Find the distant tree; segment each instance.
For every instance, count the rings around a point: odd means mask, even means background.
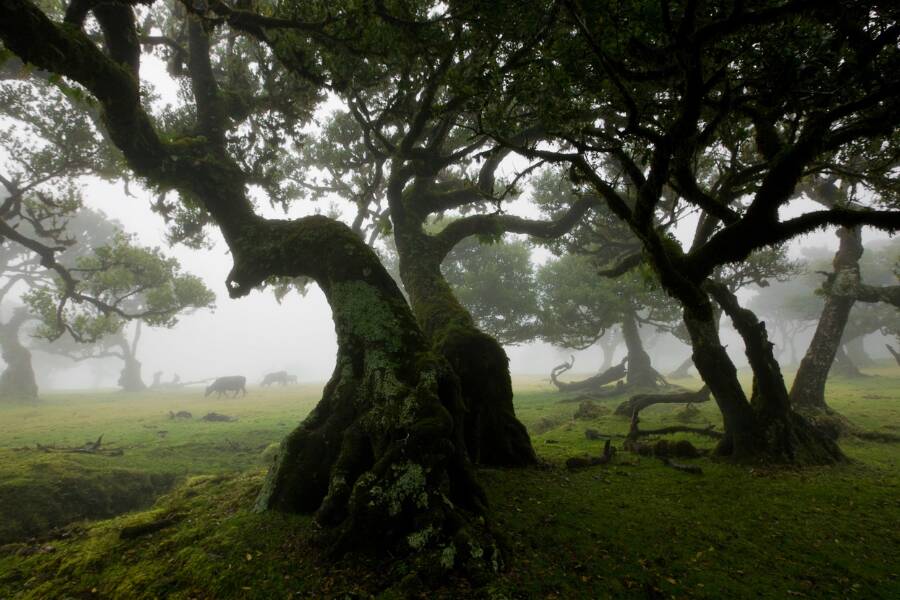
[[[32,75],[33,86],[23,87],[16,84],[6,62],[0,70],[0,301],[8,302],[29,288],[46,283],[51,276],[51,268],[72,259],[79,253],[88,252],[92,245],[102,243],[116,231],[115,226],[96,213],[76,214],[83,208],[79,178],[89,174],[105,176],[111,171],[116,158],[95,137],[91,121],[73,97],[62,94],[42,77]],[[35,400],[38,391],[32,366],[30,353],[20,339],[20,329],[33,318],[25,309],[15,309],[11,317],[0,324],[0,343],[7,366],[0,382],[0,400]]]
[[[569,348],[584,349],[593,345],[615,327],[620,328],[627,351],[627,383],[634,387],[656,387],[663,380],[653,367],[640,336],[640,326],[669,326],[680,318],[677,309],[648,274],[635,270],[615,279],[598,277],[598,266],[591,257],[577,254],[567,254],[557,259],[549,261],[539,269],[537,275],[540,303],[540,330],[542,338],[556,345]]]
[[[118,383],[124,391],[140,391],[146,387],[141,376],[141,366],[136,356],[142,323],[152,326],[170,328],[176,325],[180,315],[201,308],[212,308],[216,296],[195,276],[182,273],[177,260],[165,257],[159,248],[147,248],[136,245],[130,237],[119,233],[108,244],[93,248],[90,254],[78,257],[67,271],[71,277],[58,276],[46,285],[34,286],[23,296],[40,323],[34,335],[52,341],[68,335],[76,344],[59,347],[62,352],[76,359],[112,357],[121,359],[124,364]],[[128,321],[137,319],[138,323],[130,341],[125,337],[124,329]],[[76,301],[80,298],[89,298],[94,301]],[[53,351],[53,344],[46,347]]]
[[[140,325],[131,344],[125,340],[123,330],[126,320],[138,319],[148,324],[172,327],[183,310],[211,306],[215,296],[195,277],[180,273],[178,262],[163,256],[160,250],[141,247],[104,215],[84,207],[83,188],[87,176],[113,180],[119,175],[120,159],[95,132],[94,111],[81,94],[61,81],[39,73],[30,77],[31,85],[0,81],[0,113],[5,119],[0,144],[0,242],[0,298],[15,292],[22,295],[32,312],[19,311],[3,326],[0,341],[8,358],[7,374],[0,386],[0,397],[36,398],[37,389],[29,355],[18,339],[19,327],[32,318],[39,321],[34,335],[52,341],[66,336],[73,344],[45,344],[41,348],[83,358],[95,356],[96,344],[112,341],[113,349],[105,348],[97,356],[119,356],[125,364],[119,383],[128,392],[144,388],[135,354]]]
[[[507,237],[497,241],[470,237],[454,247],[443,261],[441,268],[444,276],[462,305],[469,311],[478,327],[504,344],[515,344],[533,340],[536,334],[538,307],[530,247],[525,242]]]

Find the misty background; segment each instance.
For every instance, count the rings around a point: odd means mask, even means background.
[[[300,382],[325,382],[333,369],[337,348],[330,308],[316,285],[310,286],[305,296],[292,292],[279,303],[271,291],[261,290],[239,299],[231,299],[224,284],[232,262],[218,230],[210,229],[211,248],[198,250],[179,246],[167,247],[163,219],[150,209],[150,193],[131,184],[127,194],[123,186],[96,182],[87,186],[86,203],[118,221],[143,244],[160,247],[180,261],[185,270],[202,278],[217,295],[215,311],[198,311],[184,315],[174,329],[144,327],[137,353],[147,384],[155,372],[162,371],[165,382],[177,373],[183,382],[225,375],[245,375],[251,385],[258,384],[266,372],[285,370],[297,376]],[[34,351],[35,370],[41,389],[115,388],[122,362],[115,359],[98,359],[79,363]],[[574,373],[595,373],[602,359],[602,350],[597,346],[579,352],[542,343],[531,343],[506,347],[512,374],[547,377],[551,368],[574,354],[576,358]],[[656,367],[664,373],[681,363],[690,354],[690,348],[673,337],[646,326],[640,332]],[[802,258],[804,248],[818,247],[836,250],[837,238],[831,229],[801,239],[790,246],[791,258]],[[723,340],[737,365],[746,366],[741,340],[723,319]],[[866,350],[874,357],[887,356],[879,333],[866,338]],[[289,211],[292,218],[324,208],[314,203],[299,203]],[[803,333],[797,341],[798,348],[806,349],[812,329]],[[260,202],[260,211],[274,217],[285,215]],[[863,243],[887,237],[866,230]],[[546,252],[537,248],[533,254],[536,261],[546,260]],[[758,291],[742,290],[743,301]],[[616,353],[616,361],[626,353],[623,345]],[[694,227],[689,223],[680,228],[689,233]],[[135,328],[133,323],[126,328],[130,335]],[[527,208],[527,200],[516,203]]]

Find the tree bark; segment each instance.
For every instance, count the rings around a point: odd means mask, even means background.
[[[0,347],[3,359],[7,364],[6,368],[0,377],[0,402],[10,402],[21,401],[32,402],[37,400],[38,390],[32,364],[30,351],[19,341],[19,332],[22,326],[30,317],[25,309],[20,307],[16,309],[10,319],[4,324],[0,324]]]
[[[747,357],[754,375],[750,405],[752,417],[744,430],[755,430],[756,441],[744,440],[743,444],[763,444],[762,450],[756,450],[773,461],[805,464],[827,464],[844,460],[844,456],[831,435],[814,426],[792,410],[789,395],[778,364],[774,357],[773,344],[769,341],[765,325],[750,310],[740,307],[734,294],[721,284],[708,282],[705,287],[709,289],[744,341]]]
[[[831,412],[825,400],[825,387],[828,376],[840,347],[842,338],[854,301],[853,297],[828,294],[815,332],[805,355],[800,364],[790,392],[791,404],[799,410],[808,411]],[[833,261],[833,277],[836,282],[843,280],[859,283],[859,260],[863,252],[859,229],[839,228],[838,233],[840,244]]]
[[[459,379],[463,402],[466,408],[465,429],[466,448],[472,461],[479,464],[510,466],[535,464],[537,460],[526,429],[516,418],[513,403],[513,393],[507,355],[501,345],[490,336],[477,329],[471,316],[458,301],[440,271],[440,264],[444,257],[435,244],[421,229],[421,224],[404,220],[402,210],[393,210],[394,232],[399,258],[400,275],[419,325],[436,350],[446,358]]]
[[[622,328],[623,336],[627,349],[628,354],[626,383],[632,387],[655,388],[661,376],[652,366],[650,357],[644,349],[634,311],[623,314]]]

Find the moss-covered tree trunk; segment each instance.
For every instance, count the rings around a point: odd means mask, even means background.
[[[831,412],[825,398],[825,387],[828,376],[842,342],[842,338],[854,301],[853,297],[835,294],[828,294],[814,334],[806,353],[800,364],[790,392],[791,401],[794,407],[805,412]],[[859,284],[859,261],[863,252],[859,229],[840,228],[838,232],[839,246],[833,261],[833,277],[835,286]]]
[[[136,20],[126,5],[114,5],[121,20],[101,23],[105,35],[124,45],[109,44],[105,55],[77,28],[57,25],[30,4],[12,2],[0,20],[0,34],[6,47],[28,62],[76,80],[94,95],[103,110],[103,124],[135,173],[167,189],[177,189],[203,206],[229,246],[234,264],[226,283],[231,297],[242,297],[273,277],[310,277],[321,287],[332,308],[339,346],[336,368],[319,405],[282,444],[257,500],[258,508],[313,512],[333,550],[368,549],[382,557],[415,553],[431,566],[499,569],[501,558],[485,518],[485,495],[473,477],[463,433],[466,417],[457,379],[446,360],[431,348],[395,283],[372,251],[346,225],[319,215],[291,221],[259,218],[247,193],[249,179],[226,147],[227,118],[210,57],[210,44],[199,21],[190,23],[188,64],[197,111],[196,138],[174,144],[160,138],[149,116],[143,111],[137,73],[139,52]]]
[[[30,351],[20,343],[19,333],[22,326],[30,317],[25,309],[20,308],[15,310],[13,314],[7,322],[0,325],[0,347],[3,359],[6,363],[6,368],[0,376],[0,402],[33,401],[37,400],[38,390],[32,364],[32,359]]]
[[[645,350],[641,338],[636,316],[632,310],[623,314],[622,327],[623,336],[627,350],[627,372],[626,381],[629,386],[650,388],[656,387],[660,376],[652,366],[649,354]]]
[[[507,355],[501,345],[492,337],[477,329],[471,316],[458,301],[440,271],[443,255],[434,248],[433,242],[413,226],[395,225],[395,234],[400,262],[400,275],[418,323],[437,351],[445,357],[458,378],[465,409],[464,435],[470,459],[475,463],[504,466],[535,464],[536,456],[526,429],[516,418],[513,405],[513,393]]]
[[[302,272],[316,280],[332,308],[339,348],[335,369],[316,408],[283,442],[257,501],[257,508],[314,513],[332,551],[357,550],[399,554],[421,553],[446,567],[498,568],[502,557],[484,521],[487,500],[473,475],[464,437],[466,417],[457,379],[446,360],[432,349],[396,285],[373,252],[345,226],[321,217],[310,217],[278,229],[243,238],[231,279],[232,295],[243,294],[258,281],[255,273],[275,270],[280,273]],[[313,247],[292,242],[301,237],[318,241]],[[303,264],[292,269],[293,259]],[[257,259],[267,268],[256,268]],[[291,235],[294,228],[304,234]]]

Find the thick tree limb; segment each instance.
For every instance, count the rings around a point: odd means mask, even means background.
[[[592,196],[583,196],[576,200],[565,214],[555,220],[532,220],[510,215],[495,214],[491,215],[476,215],[457,220],[447,225],[435,238],[441,252],[445,255],[464,239],[473,235],[497,235],[503,233],[519,233],[546,239],[558,237],[566,233],[576,226],[587,212],[599,205],[599,200]]]
[[[693,392],[689,391],[677,393],[663,394],[638,394],[621,403],[615,410],[615,415],[625,416],[629,416],[641,411],[646,408],[653,405],[663,403],[678,403],[689,404],[707,402],[710,398],[710,390],[708,386],[704,386],[699,390]]]

